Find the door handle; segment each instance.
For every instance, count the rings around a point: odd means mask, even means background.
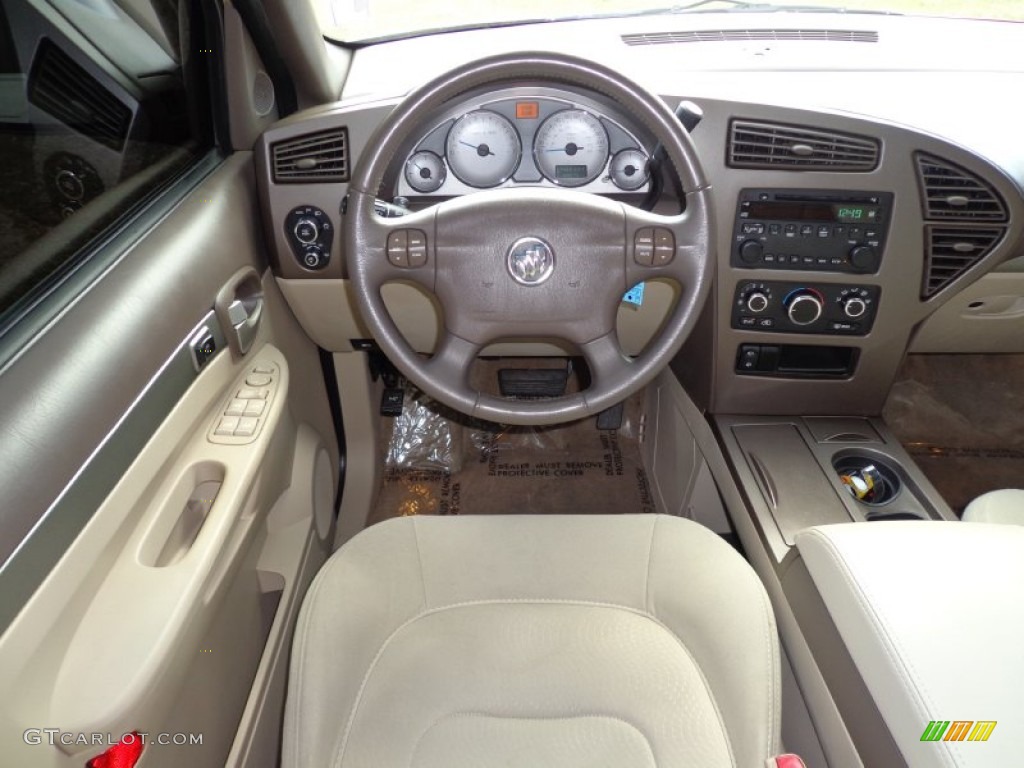
[[[240,356],[248,353],[256,338],[262,318],[264,300],[261,281],[258,273],[251,267],[246,267],[235,273],[217,295],[214,306],[216,314],[232,349]]]

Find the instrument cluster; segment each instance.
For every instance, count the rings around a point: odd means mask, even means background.
[[[604,194],[646,194],[650,183],[650,157],[642,142],[605,108],[550,89],[517,89],[475,98],[449,110],[417,141],[406,159],[395,186],[395,195],[405,197],[438,197],[465,194],[484,189],[517,186],[563,187]]]

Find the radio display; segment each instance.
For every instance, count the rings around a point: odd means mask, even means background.
[[[876,223],[879,218],[880,207],[875,205],[851,204],[838,204],[810,202],[751,201],[748,211],[749,217],[753,219],[850,223]]]

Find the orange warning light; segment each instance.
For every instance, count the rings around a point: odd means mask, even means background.
[[[539,106],[537,102],[516,102],[516,115],[517,119],[537,119],[539,112]]]

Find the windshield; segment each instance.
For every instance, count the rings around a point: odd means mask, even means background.
[[[653,14],[792,11],[803,12],[844,10],[848,13],[890,13],[894,14],[1022,21],[1024,17],[1024,0],[815,0],[805,3],[738,2],[734,0],[698,0],[661,7],[651,0],[481,0],[322,0],[320,7],[322,27],[326,37],[343,42],[359,42],[417,35],[453,29],[577,18]]]

